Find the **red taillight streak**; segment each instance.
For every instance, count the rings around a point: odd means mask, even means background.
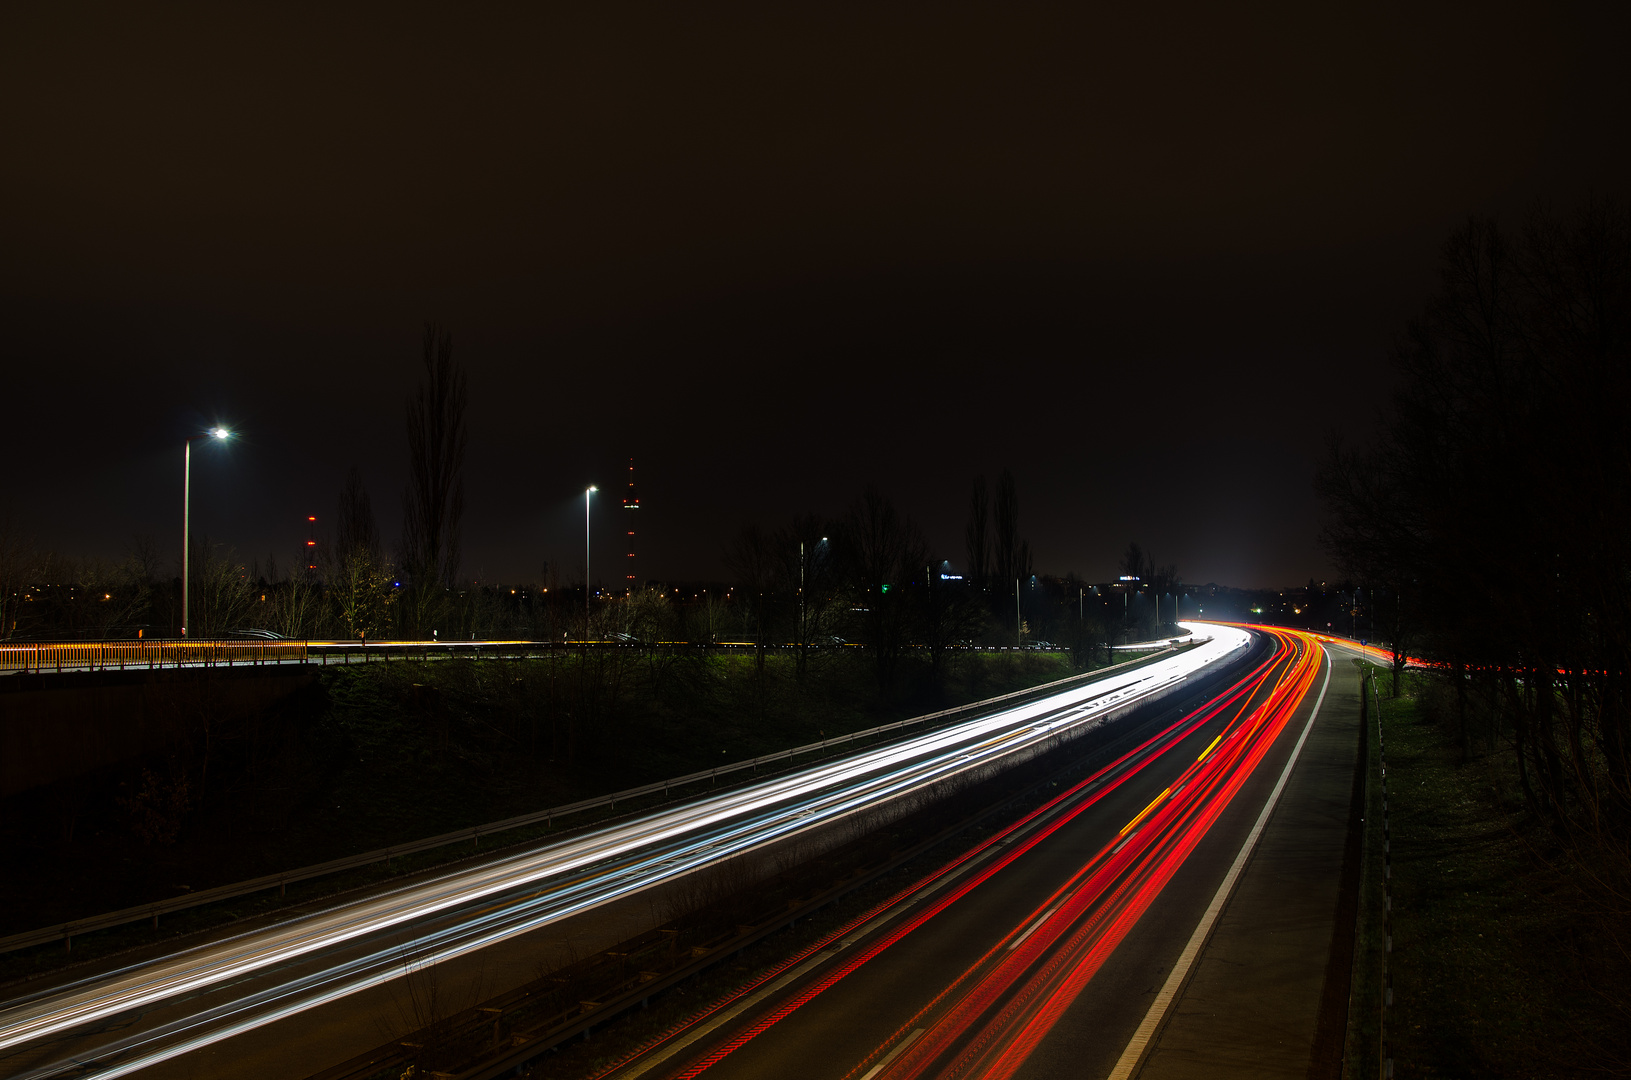
[[[1312,680],[1305,656],[1298,659],[1268,700],[1252,712],[1245,739],[1229,739],[1228,749],[1209,758],[1203,775],[1173,784],[1181,792],[1156,814],[1048,919],[1016,953],[994,969],[904,1055],[891,1064],[890,1077],[918,1076],[929,1066],[1051,949],[1063,933],[1099,903],[1107,887],[1116,884],[1108,899],[1028,983],[995,1020],[991,1021],[947,1073],[956,1073],[1011,1024],[1014,1016],[1086,942],[1090,954],[1071,972],[1075,987],[1058,1009],[1069,1004],[1160,891],[1265,754]],[[1106,855],[1103,850],[1059,891],[1071,888]],[[1181,830],[1174,828],[1179,820],[1194,815],[1197,819]],[[1112,912],[1116,915],[1105,934],[1097,933]],[[922,1013],[901,1030],[917,1025]],[[1014,1064],[1029,1052],[1029,1042]],[[1245,756],[1245,768],[1233,767]]]
[[[1199,812],[1183,828],[1170,831],[1162,852],[1153,854],[1143,873],[1128,877],[1105,908],[1117,912],[1107,931],[1095,941],[1088,941],[1091,924],[1079,930],[1060,956],[1080,956],[1060,978],[1051,978],[1062,964],[1038,974],[998,1019],[993,1021],[947,1075],[960,1071],[977,1057],[979,1049],[996,1041],[1028,1001],[1050,983],[1054,984],[1007,1043],[979,1073],[989,1080],[1003,1080],[1012,1075],[1078,996],[1223,811],[1271,747],[1305,697],[1319,668],[1312,660],[1318,654],[1310,649],[1301,655],[1270,701],[1260,708],[1264,720],[1256,726],[1262,735],[1249,739],[1250,751],[1238,768],[1230,770],[1221,785],[1208,784],[1217,791],[1195,807]]]
[[[1027,926],[1048,914],[1050,905],[1057,907],[1057,902],[1068,892],[1112,850],[1114,842],[1091,859],[1074,875],[1044,900],[1009,934],[1003,937],[887,1039],[870,1055],[856,1066],[843,1080],[849,1080],[870,1065],[901,1037],[920,1026],[922,1018],[933,1011],[943,1000],[1002,951],[1005,943]],[[1174,745],[1244,695],[1254,693],[1271,672],[1273,667],[1281,658],[1281,650],[1277,650],[1258,667],[1220,696],[1171,725],[1110,765],[1100,770],[1060,797],[1067,797],[1134,753],[1138,752],[1196,718],[1201,718],[1173,739]],[[1119,784],[1119,779],[1116,785],[1112,785],[1071,813],[1072,818]],[[900,1068],[899,1062],[893,1064],[892,1073]]]
[[[1237,701],[1255,693],[1279,662],[1283,649],[1279,648],[1222,694],[1178,720],[924,878],[867,911],[759,977],[722,998],[594,1074],[592,1080],[605,1077],[765,985],[910,896],[924,889],[1033,821],[1169,736],[1173,746]],[[1136,763],[1061,817],[1019,843],[943,897],[811,987],[676,1076],[687,1078],[696,1076],[839,981],[996,873],[1154,762],[1159,753]],[[978,962],[936,998],[936,1002],[980,966]],[[1046,901],[1020,926],[1028,925],[1047,905]],[[1069,884],[1056,891],[1057,897]]]

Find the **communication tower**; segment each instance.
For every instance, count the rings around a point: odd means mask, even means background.
[[[635,540],[634,519],[630,518],[628,522],[627,540],[628,548],[626,571],[626,588],[631,596],[636,590],[637,586],[635,570]],[[634,459],[630,459],[627,490],[622,503],[624,511],[633,511],[639,509],[639,500],[635,486],[634,469]]]

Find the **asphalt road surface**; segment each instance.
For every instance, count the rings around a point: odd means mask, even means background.
[[[1162,733],[1056,798],[1049,806],[975,848],[754,986],[705,1010],[663,1042],[604,1074],[619,1077],[820,1077],[878,1080],[912,1077],[1310,1076],[1321,1029],[1343,1020],[1322,1012],[1356,761],[1357,703],[1349,678],[1332,683],[1333,658],[1312,635],[1276,630],[1277,649],[1256,670],[1205,704],[1164,720]]]
[[[811,830],[964,772],[996,767],[1005,756],[1025,754],[1090,729],[1133,704],[1172,691],[1196,673],[1228,663],[1246,648],[1247,634],[1237,629],[1197,623],[1199,645],[1180,653],[1071,687],[1059,694],[836,761],[455,872],[363,900],[36,992],[0,1007],[0,1076],[120,1076],[157,1066],[170,1075],[285,1076],[316,1059],[327,1065],[372,1047],[394,1019],[379,992],[415,970],[442,969],[595,909],[618,904],[698,866]],[[237,1039],[259,1047],[252,1053],[233,1052]],[[197,1073],[199,1054],[211,1054],[206,1072]],[[1127,800],[1107,787],[1105,799]],[[523,971],[504,976],[524,983]]]

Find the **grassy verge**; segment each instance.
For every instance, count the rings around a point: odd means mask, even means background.
[[[1343,1072],[1344,1080],[1373,1080],[1382,1076],[1380,1045],[1383,1004],[1383,977],[1384,921],[1381,795],[1378,772],[1380,757],[1376,736],[1376,704],[1367,684],[1362,701],[1362,721],[1367,727],[1365,774],[1364,841],[1359,887],[1356,935]]]
[[[1624,1043],[1623,1020],[1591,990],[1594,935],[1568,880],[1536,857],[1549,845],[1545,832],[1524,815],[1510,752],[1463,759],[1450,724],[1436,722],[1431,677],[1407,674],[1400,697],[1370,701],[1372,732],[1379,706],[1387,768],[1392,871],[1393,1006],[1385,1011],[1388,1049],[1399,1077],[1584,1077],[1618,1072],[1602,1047]],[[1348,1075],[1357,1080],[1380,1076],[1375,1018],[1380,1011],[1380,962],[1382,948],[1380,792],[1373,781],[1367,824],[1367,855],[1349,1043]],[[1377,684],[1385,695],[1388,683],[1379,670]],[[1377,767],[1373,740],[1371,776]]]

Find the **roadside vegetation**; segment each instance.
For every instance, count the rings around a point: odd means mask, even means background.
[[[1565,215],[1538,209],[1519,227],[1477,217],[1452,233],[1443,247],[1438,292],[1403,330],[1394,351],[1398,389],[1374,437],[1361,448],[1333,444],[1316,481],[1327,511],[1325,539],[1335,562],[1360,585],[1352,617],[1394,653],[1384,680],[1383,714],[1399,733],[1388,751],[1396,886],[1398,1050],[1403,1075],[1631,1075],[1631,770],[1631,445],[1622,434],[1631,403],[1631,214],[1623,203],[1598,198]],[[1428,666],[1421,675],[1405,670],[1412,658]]]
[[[1631,1028],[1627,1028],[1631,966],[1623,946],[1627,911],[1605,903],[1603,885],[1624,871],[1611,857],[1585,859],[1526,807],[1507,729],[1463,754],[1455,689],[1443,676],[1409,670],[1402,676],[1400,696],[1390,696],[1388,670],[1377,668],[1388,781],[1392,876],[1392,1007],[1385,1010],[1387,1045],[1398,1077],[1570,1078],[1631,1074]],[[1367,857],[1347,1074],[1354,1077],[1379,1076],[1378,1018],[1383,1012],[1379,962],[1384,944],[1380,811],[1376,742],[1372,739]],[[1372,698],[1368,717],[1374,734],[1377,704]]]

